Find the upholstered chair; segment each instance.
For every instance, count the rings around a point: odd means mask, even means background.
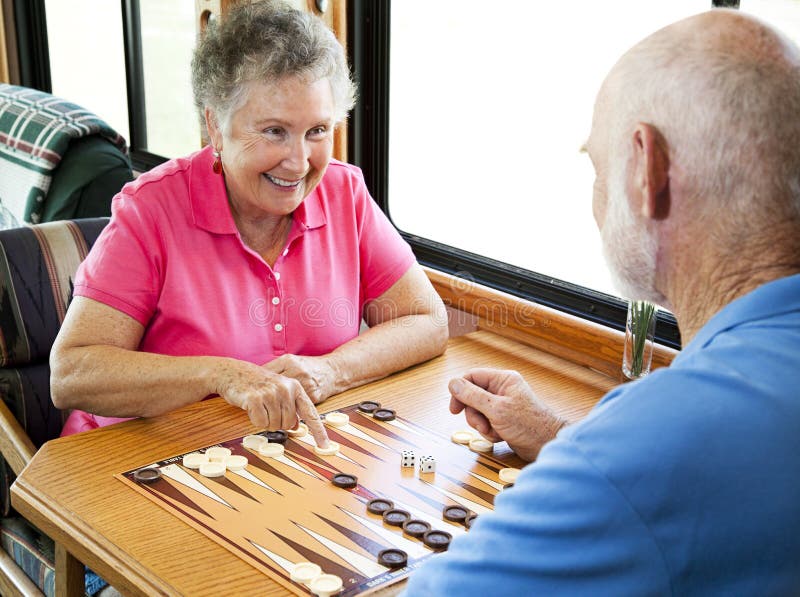
[[[75,272],[107,222],[107,218],[58,221],[0,231],[0,398],[0,504],[2,549],[0,553],[0,595],[54,595],[55,580],[53,542],[12,510],[9,499],[9,485],[43,443],[58,436],[66,414],[53,406],[50,396],[49,353],[71,299]]]

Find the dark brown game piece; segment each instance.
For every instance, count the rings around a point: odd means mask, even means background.
[[[373,418],[383,421],[390,421],[396,419],[396,413],[394,410],[385,408],[379,408],[373,412]]]
[[[431,529],[431,525],[425,521],[416,519],[405,521],[402,526],[404,533],[415,538],[420,538]]]
[[[347,489],[356,487],[358,483],[356,476],[344,473],[340,473],[333,476],[332,481],[333,484],[338,487]]]
[[[134,472],[133,476],[135,481],[139,483],[143,483],[148,484],[157,481],[161,478],[161,473],[159,469],[155,468],[143,468],[145,469],[140,469]]]
[[[383,517],[383,521],[388,525],[400,527],[405,522],[411,518],[410,512],[400,509],[391,509],[384,512]]]
[[[443,511],[443,518],[446,520],[459,523],[463,522],[471,512],[465,508],[461,506],[455,505],[450,506],[446,506]]]
[[[276,430],[274,431],[267,431],[265,435],[269,443],[274,443],[285,444],[288,438],[287,432],[282,430]]]
[[[475,513],[470,513],[466,518],[464,521],[464,526],[468,529],[470,529],[472,525],[474,520],[479,516]]]
[[[376,498],[371,500],[367,504],[367,510],[371,513],[381,515],[383,515],[385,512],[394,508],[394,504],[391,500],[380,498]]]
[[[362,401],[357,407],[358,410],[368,414],[373,413],[380,408],[380,403],[373,401]]]
[[[424,544],[435,551],[442,551],[448,549],[450,543],[452,539],[452,535],[444,531],[436,530],[432,530],[425,533],[422,538]]]
[[[407,565],[408,556],[407,553],[399,549],[389,548],[379,552],[378,557],[378,563],[392,569],[401,568]]]

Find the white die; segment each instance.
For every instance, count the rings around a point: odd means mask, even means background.
[[[406,467],[414,468],[415,464],[415,452],[408,450],[404,450],[401,454],[401,466],[405,468]]]
[[[436,466],[436,459],[432,456],[423,456],[420,460],[420,464],[419,469],[421,473],[435,472]]]

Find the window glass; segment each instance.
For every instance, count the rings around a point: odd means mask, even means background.
[[[195,2],[183,0],[140,0],[141,41],[142,45],[147,138],[145,150],[166,157],[178,157],[199,149],[201,145],[199,119],[192,100],[190,64],[195,41]]]
[[[88,109],[104,120],[129,142],[129,133],[123,28],[120,3],[107,0],[46,0],[45,4],[52,88],[53,94]]]
[[[600,241],[591,210],[593,171],[589,159],[578,151],[589,135],[594,98],[604,77],[622,53],[646,35],[678,19],[710,9],[711,0],[672,0],[668,2],[643,2],[639,0],[552,2],[466,0],[456,4],[439,0],[403,0],[392,3],[391,21],[389,203],[391,217],[399,229],[560,279],[615,295],[602,255]]]

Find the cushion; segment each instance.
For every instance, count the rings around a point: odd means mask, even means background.
[[[46,596],[53,597],[55,593],[54,544],[52,540],[22,518],[12,517],[0,519],[0,543],[3,549],[10,554],[15,562]]]
[[[0,518],[0,547],[10,554],[15,562],[46,596],[51,597],[55,596],[55,585],[54,556],[55,548],[53,540],[22,518],[16,517]],[[85,580],[85,595],[90,597],[96,595],[107,586],[107,582],[86,567]]]
[[[104,121],[80,106],[49,94],[34,89],[0,83],[0,193],[13,213],[24,213],[26,221],[37,223],[43,222],[55,173],[59,170],[63,159],[72,151],[74,142],[93,136],[102,137],[125,157],[127,152],[126,141]],[[108,169],[102,163],[96,171],[92,157],[81,165],[79,174],[90,179]],[[111,196],[122,187],[117,186],[104,199],[110,204]],[[56,203],[64,201],[64,195]]]
[[[49,387],[49,353],[70,302],[75,271],[107,222],[107,217],[83,220],[63,221],[0,231],[0,395],[37,447],[60,433],[63,422],[62,413],[52,405]],[[0,516],[9,512],[9,489],[12,476],[5,462],[0,459]]]

